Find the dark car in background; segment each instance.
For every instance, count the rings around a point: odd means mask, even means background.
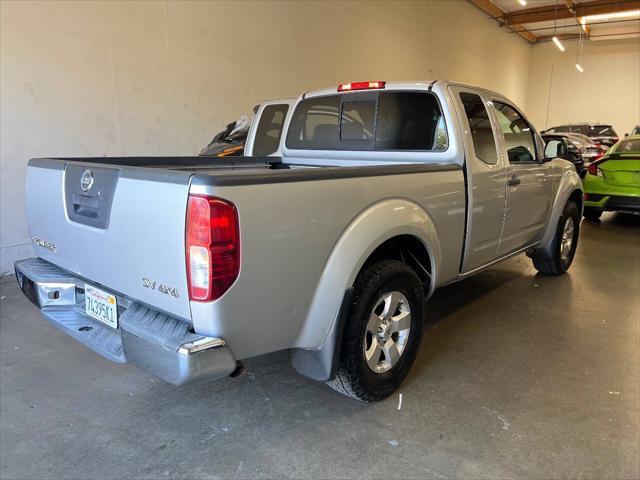
[[[619,136],[610,124],[590,123],[578,123],[574,124],[568,124],[552,127],[542,132],[543,134],[550,133],[576,133],[584,135],[588,137],[597,144],[601,144],[609,147],[618,142]]]
[[[583,156],[583,148],[582,143],[570,134],[568,133],[559,133],[555,134],[541,134],[545,144],[552,140],[563,140],[567,143],[568,149],[566,156],[563,158],[571,162],[574,166],[578,174],[582,176],[586,168]]]
[[[576,133],[571,133],[570,135],[578,144],[582,149],[582,155],[585,165],[586,166],[592,162],[597,160],[603,156],[607,151],[609,147],[605,145],[595,143],[592,139],[585,135]]]
[[[251,119],[244,116],[236,121],[229,123],[224,130],[215,135],[211,142],[198,154],[201,156],[213,156],[217,157],[236,156],[243,156],[245,145],[251,123]]]
[[[607,150],[595,144],[587,137],[581,134],[565,133],[546,133],[541,135],[546,144],[552,140],[564,140],[568,146],[567,156],[564,158],[574,164],[577,172],[583,177],[587,168],[590,163],[597,160],[603,156]]]
[[[286,120],[291,112],[291,107],[296,103],[295,99],[265,101],[254,107],[251,115],[243,115],[238,120],[227,125],[225,129],[217,134],[207,146],[200,152],[198,156],[229,157],[278,155],[281,136]],[[260,122],[255,125],[257,132],[250,140],[248,137],[254,120],[256,116],[260,117]]]

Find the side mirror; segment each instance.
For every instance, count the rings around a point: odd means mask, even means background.
[[[549,161],[555,158],[566,158],[568,153],[568,145],[565,140],[559,139],[554,139],[549,141],[546,145],[544,153],[545,161]]]

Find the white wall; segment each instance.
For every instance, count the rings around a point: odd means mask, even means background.
[[[621,40],[609,40],[585,42],[584,53],[581,63],[584,68],[584,73],[579,73],[575,67],[578,42],[565,42],[566,52],[561,52],[551,43],[533,47],[529,70],[531,76],[526,104],[529,117],[539,129],[569,122],[594,121],[612,124],[620,136],[629,132],[635,125],[640,123],[640,38]]]
[[[24,177],[27,159],[42,156],[161,155],[195,155],[219,129],[263,99],[293,97],[305,90],[349,81],[448,78],[499,90],[524,105],[527,87],[529,46],[520,38],[501,28],[464,0],[427,1],[299,2],[178,2],[166,1],[118,2],[0,1],[0,178],[0,273],[11,271],[13,260],[32,255],[25,216]]]

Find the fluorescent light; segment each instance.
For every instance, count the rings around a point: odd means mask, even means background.
[[[585,72],[584,71],[583,67],[582,67],[578,62],[575,66],[577,70],[581,73]]]
[[[553,36],[552,40],[561,52],[565,52],[565,48],[560,41],[557,36]]]
[[[520,5],[525,6],[527,5],[527,1],[525,0],[518,0],[520,4]]]
[[[594,22],[604,20],[630,18],[640,16],[640,9],[635,9],[637,10],[632,10],[620,12],[604,14],[593,15],[582,17],[584,22]]]

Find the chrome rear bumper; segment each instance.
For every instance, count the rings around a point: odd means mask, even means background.
[[[117,295],[119,322],[119,329],[114,329],[86,315],[84,305],[84,289],[85,281],[38,257],[15,262],[16,278],[24,294],[38,307],[45,318],[52,324],[108,360],[118,363],[131,363],[168,382],[177,385],[197,380],[212,380],[228,376],[236,369],[236,361],[224,340],[195,334],[187,323],[121,296]]]

